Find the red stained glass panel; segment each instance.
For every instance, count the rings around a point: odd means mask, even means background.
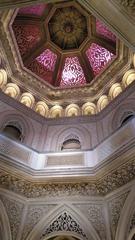
[[[53,71],[54,71],[57,58],[57,55],[50,50],[48,49],[47,49],[42,53],[31,63],[30,64],[28,67],[29,69],[40,77],[43,78],[43,79],[51,84],[53,83]]]
[[[116,36],[109,30],[107,26],[106,26],[101,22],[98,20],[96,20],[96,31],[97,33],[105,38],[106,38],[114,42],[116,42]]]
[[[86,84],[86,81],[83,70],[79,62],[79,61],[78,57],[67,57],[65,60],[64,68],[62,72],[62,74],[60,86],[63,87],[73,86],[77,86],[81,85]]]
[[[14,32],[17,42],[21,55],[23,56],[39,42],[41,38],[39,26],[33,25],[27,25],[13,24],[13,28]]]
[[[19,9],[19,12],[18,13],[22,15],[22,14],[25,15],[23,14],[30,15],[42,16],[42,14],[43,14],[45,9],[47,5],[43,4],[38,4],[40,5],[30,6]]]
[[[102,47],[95,43],[92,43],[89,49],[87,49],[86,54],[88,58],[90,64],[93,70],[94,74],[94,75],[98,75],[104,68],[107,63],[113,59],[115,55],[110,52],[106,49]]]
[[[41,54],[39,54],[41,55],[37,57],[36,60],[41,64],[49,71],[54,71],[55,66],[57,58],[57,55],[50,50],[51,49],[47,49]]]

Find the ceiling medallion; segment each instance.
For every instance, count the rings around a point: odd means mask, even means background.
[[[54,43],[63,50],[78,49],[82,43],[86,38],[88,36],[87,25],[87,20],[85,16],[84,17],[80,11],[79,13],[79,10],[73,6],[68,6],[70,7],[57,8],[55,12],[49,22],[49,28],[50,38],[53,43]]]

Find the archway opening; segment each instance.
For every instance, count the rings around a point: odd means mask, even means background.
[[[81,144],[79,140],[77,139],[68,139],[64,141],[61,148],[61,151],[76,150],[81,149]]]
[[[130,113],[128,114],[122,119],[121,123],[121,127],[126,124],[134,117],[134,113]]]
[[[3,135],[16,141],[22,141],[22,133],[20,129],[18,129],[20,128],[14,125],[9,124],[5,126],[2,132]]]

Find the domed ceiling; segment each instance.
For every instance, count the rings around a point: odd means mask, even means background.
[[[66,88],[80,86],[85,86],[90,83],[107,68],[109,68],[110,64],[116,57],[116,37],[103,23],[90,14],[77,3],[73,1],[69,2],[63,2],[55,4],[41,4],[33,6],[30,6],[19,9],[12,25],[13,31],[23,64],[33,76],[36,76],[42,82],[46,83],[55,87]]]

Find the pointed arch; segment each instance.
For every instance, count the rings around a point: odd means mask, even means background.
[[[66,138],[72,134],[73,134],[77,137],[78,137],[79,140],[81,145],[81,149],[87,149],[91,148],[92,143],[91,138],[91,136],[88,130],[89,129],[87,129],[83,126],[76,126],[78,127],[74,126],[71,126],[67,127],[57,131],[55,134],[56,137],[53,139],[51,143],[51,147],[52,149],[56,149],[57,151],[61,151],[61,149],[62,145]]]
[[[126,103],[122,103],[114,112],[109,122],[109,128],[108,126],[109,133],[113,132],[114,131],[120,127],[122,123],[122,122],[127,116],[131,114],[134,115],[135,113],[135,109],[134,100],[135,99],[131,98],[129,99],[128,99]]]
[[[95,240],[100,240],[100,239],[96,231],[91,224],[83,215],[84,214],[78,214],[78,212],[73,206],[65,205],[65,204],[58,207],[49,215],[49,214],[43,217],[40,221],[30,233],[27,238],[26,240],[35,240],[43,236],[43,239],[47,239],[51,237],[53,237],[60,234],[72,236],[77,238],[81,240],[90,240],[88,239]],[[56,223],[58,218],[60,222],[60,216],[64,217],[62,216],[66,213],[69,219],[71,218],[75,225],[76,222],[76,229],[78,226],[79,231],[73,231],[72,227],[71,226],[71,231],[66,229],[65,227],[59,231],[58,230],[57,228],[56,232],[54,226],[55,226],[54,222]],[[50,230],[52,225],[53,225],[52,229],[54,229],[52,231]]]
[[[2,118],[1,116],[0,123],[0,129],[1,133],[2,131],[6,125],[13,123],[14,123],[18,124],[21,128],[22,134],[24,139],[23,140],[24,144],[26,144],[31,145],[34,137],[35,135],[35,131],[32,123],[30,119],[28,122],[28,119],[22,114],[14,112],[16,111],[10,110],[12,111],[5,111],[1,112]],[[30,132],[31,134],[28,133]]]
[[[4,206],[1,200],[0,201],[0,226],[2,229],[2,239],[7,240],[12,240],[11,232],[10,227],[9,220]]]

